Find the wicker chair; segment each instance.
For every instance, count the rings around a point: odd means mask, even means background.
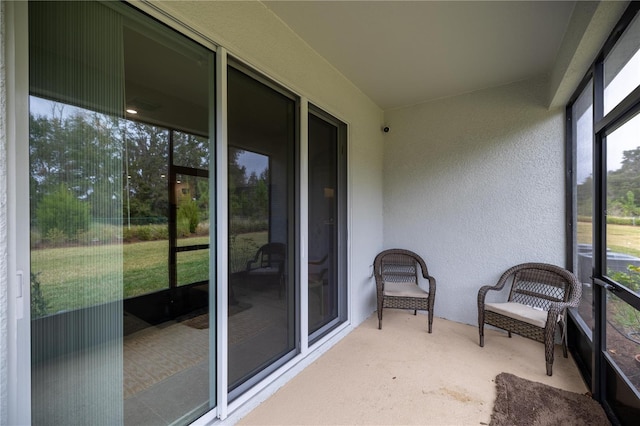
[[[557,266],[540,263],[525,263],[513,267],[504,272],[495,286],[483,286],[478,292],[478,317],[480,346],[484,347],[484,323],[507,331],[510,338],[512,333],[544,343],[547,375],[551,376],[554,357],[555,333],[556,327],[560,326],[562,340],[563,354],[567,358],[566,313],[568,307],[577,307],[580,300],[582,288],[574,274]],[[485,297],[490,290],[502,290],[508,282],[512,283],[507,303],[485,303]]]
[[[249,281],[259,283],[262,285],[269,285],[274,284],[278,285],[278,295],[280,298],[284,287],[284,277],[286,253],[286,244],[276,242],[272,242],[263,245],[257,251],[253,259],[248,260],[246,264],[246,269],[244,275]]]
[[[383,308],[414,309],[414,316],[418,310],[428,310],[428,332],[432,333],[433,313],[436,289],[436,279],[428,274],[427,267],[423,259],[415,253],[401,249],[389,249],[378,254],[374,261],[374,271],[377,293],[377,308],[380,330],[381,328]],[[429,284],[428,292],[418,286],[418,274],[419,270]]]

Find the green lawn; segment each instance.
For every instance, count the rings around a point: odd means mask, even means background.
[[[613,251],[624,253],[638,257],[640,257],[640,227],[638,226],[607,224],[606,230],[607,232],[606,246]],[[592,244],[592,224],[588,222],[578,222],[577,227],[577,239],[578,243]]]
[[[31,271],[35,273],[40,284],[42,295],[47,304],[47,311],[51,313],[79,308],[149,293],[168,288],[168,240],[161,240],[118,245],[103,245],[41,249],[31,251]],[[178,286],[206,280],[209,274],[209,250],[178,253]],[[253,256],[257,248],[266,242],[267,232],[257,232],[240,235],[233,239],[230,249],[230,271],[234,272],[243,268],[247,260]],[[179,246],[208,243],[208,236],[180,240]]]

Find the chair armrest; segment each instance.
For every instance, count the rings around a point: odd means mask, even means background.
[[[421,269],[422,275],[424,279],[428,280],[429,284],[429,291],[430,297],[435,297],[436,287],[436,281],[434,277],[429,275],[428,270],[426,264],[422,258],[418,256],[416,259]]]
[[[252,269],[252,265],[257,261],[254,259],[247,261],[245,270],[248,271],[250,271]]]
[[[324,263],[327,260],[328,256],[328,252],[324,257],[319,260],[310,260],[309,259],[308,264],[315,265],[320,265]]]
[[[492,286],[486,285],[481,287],[478,292],[478,305],[479,307],[484,305],[486,296],[489,291],[501,291],[504,287],[504,282],[500,283],[496,285]]]
[[[577,308],[581,302],[582,290],[582,285],[574,278],[575,281],[572,286],[572,291],[569,300],[566,302],[552,302],[550,305],[549,312],[553,311],[553,315],[557,315],[561,313],[566,309],[571,308]]]
[[[511,278],[512,274],[518,270],[520,266],[516,265],[503,273],[497,283],[493,286],[485,286],[481,287],[478,293],[478,308],[484,307],[485,298],[488,291],[501,291],[504,287],[508,280]]]
[[[375,274],[376,287],[377,293],[378,291],[381,295],[384,290],[384,280],[383,280],[381,275],[377,274]]]
[[[478,292],[477,301],[478,307],[479,309],[484,307],[486,295],[489,291],[494,290],[500,290],[494,286],[490,286],[486,285],[481,287]]]
[[[551,302],[548,313],[548,322],[557,320],[557,316],[563,313],[566,309],[571,308],[577,308],[580,303],[582,291],[582,288],[580,284],[578,284],[572,294],[570,298],[567,302]]]
[[[427,276],[426,279],[428,280],[429,284],[429,292],[430,298],[434,298],[435,297],[436,289],[436,282],[435,278],[431,276]]]

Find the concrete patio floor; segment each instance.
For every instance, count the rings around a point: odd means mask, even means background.
[[[388,309],[384,311],[383,330],[377,330],[377,317],[375,313],[346,337],[236,424],[245,425],[402,425],[409,424],[432,425],[476,425],[489,423],[495,397],[495,376],[502,372],[508,372],[523,378],[582,394],[588,391],[572,358],[563,359],[561,346],[557,344],[552,378],[545,374],[544,345],[518,336],[509,339],[505,333],[495,330],[485,330],[485,348],[478,347],[478,328],[435,317],[432,334],[427,333],[426,316],[405,311]]]

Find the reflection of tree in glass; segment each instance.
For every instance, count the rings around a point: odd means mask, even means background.
[[[207,138],[182,132],[174,131],[173,136],[174,151],[173,156],[173,164],[175,165],[201,169],[205,170],[209,170],[209,151],[208,146],[209,142]]]
[[[92,217],[97,218],[112,217],[114,212],[120,210],[121,196],[122,142],[119,118],[71,107],[65,110],[65,105],[51,102],[51,113],[44,115],[30,114],[30,192],[31,211],[35,212],[39,204],[46,195],[55,192],[61,184],[77,199],[87,203]]]
[[[128,121],[126,128],[126,144],[128,164],[124,169],[128,171],[128,176],[123,181],[123,190],[127,191],[127,182],[129,191],[128,196],[128,211],[126,201],[123,210],[123,215],[126,219],[128,213],[132,219],[132,224],[138,224],[161,223],[165,222],[168,215],[168,164],[169,132],[165,129],[147,124]]]
[[[246,151],[235,148],[230,148],[228,169],[229,179],[229,200],[230,216],[232,220],[237,219],[249,219],[265,221],[268,219],[269,193],[268,185],[269,183],[269,172],[267,168],[257,175],[255,171],[248,174],[246,166],[239,164],[239,157]]]
[[[55,244],[63,243],[66,240],[76,240],[77,236],[88,229],[89,223],[89,205],[85,202],[81,201],[73,195],[72,191],[61,183],[56,191],[43,196],[37,208],[36,213],[37,222],[40,232]]]

